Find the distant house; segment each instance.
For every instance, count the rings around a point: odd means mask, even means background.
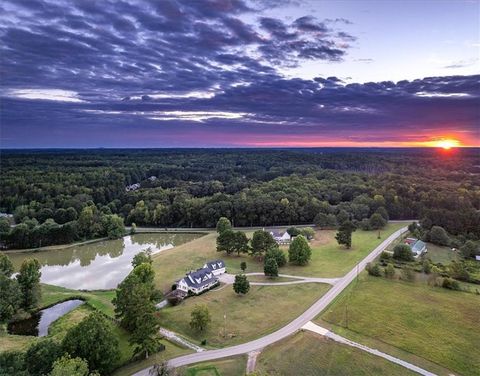
[[[210,269],[215,276],[221,275],[222,274],[226,272],[226,270],[225,263],[222,261],[224,260],[217,260],[213,261],[210,261],[205,264],[204,264],[203,268],[206,269],[206,268]]]
[[[218,280],[217,276],[226,272],[225,263],[221,260],[216,260],[214,261],[210,261],[205,264],[203,268],[187,273],[185,277],[176,282],[176,288],[187,293],[199,294],[211,288],[217,284]]]
[[[406,238],[405,240],[405,244],[409,245],[415,258],[416,258],[427,252],[427,248],[425,243],[423,241],[413,238]]]
[[[132,191],[134,191],[140,188],[140,183],[134,183],[136,184],[132,184],[125,187],[125,189],[127,192]]]
[[[152,182],[156,181],[157,179],[157,177],[155,176],[151,176],[147,179],[150,180]]]
[[[292,237],[290,235],[287,231],[283,232],[275,231],[271,231],[270,233],[274,239],[278,244],[287,244],[291,241]]]
[[[476,261],[480,261],[480,255],[476,255],[475,257]]]

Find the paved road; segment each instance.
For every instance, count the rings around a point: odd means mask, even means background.
[[[210,350],[178,357],[170,360],[168,363],[171,367],[178,367],[201,362],[244,354],[261,349],[269,345],[279,341],[287,337],[301,329],[305,324],[312,320],[330,304],[355,278],[359,272],[363,271],[367,263],[372,261],[392,242],[407,230],[406,226],[391,235],[386,239],[346,275],[337,282],[327,293],[314,303],[311,307],[290,323],[275,332],[253,341],[238,345],[216,350]],[[149,375],[149,368],[137,372],[134,376],[145,376]]]
[[[437,376],[435,374],[408,362],[402,360],[380,351],[366,346],[350,340],[332,332],[312,322],[309,322],[303,326],[303,329],[311,331],[320,334],[340,343],[357,348],[377,356],[381,357],[406,368],[411,370],[424,376]]]

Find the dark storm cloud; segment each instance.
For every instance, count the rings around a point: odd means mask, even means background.
[[[0,34],[2,143],[13,146],[52,146],[52,139],[69,146],[128,146],[131,140],[154,140],[156,135],[168,135],[167,146],[176,138],[197,144],[210,145],[224,138],[226,144],[255,139],[255,134],[285,135],[292,137],[323,135],[333,137],[374,139],[389,130],[393,140],[401,129],[411,135],[422,128],[450,129],[453,125],[467,133],[474,133],[478,124],[479,76],[434,77],[411,81],[347,84],[335,77],[307,80],[283,77],[277,66],[293,66],[305,60],[341,61],[356,38],[345,31],[330,26],[349,25],[349,21],[342,19],[322,21],[310,16],[301,17],[289,22],[276,18],[256,16],[264,2],[232,0],[184,1],[34,1],[16,0],[2,3],[3,16],[0,22]],[[85,140],[76,144],[72,140]]]
[[[131,92],[175,90],[180,91],[208,89],[215,86],[224,87],[236,82],[255,81],[257,72],[248,72],[254,67],[261,74],[275,71],[271,64],[294,65],[301,59],[342,60],[348,47],[340,43],[345,39],[337,34],[328,32],[321,22],[310,17],[286,26],[281,20],[271,18],[255,23],[247,24],[240,16],[251,15],[258,10],[259,3],[247,3],[241,0],[178,1],[171,0],[130,2],[126,1],[39,1],[11,1],[4,4],[6,15],[0,24],[2,45],[3,88],[27,87],[56,88],[96,93],[101,97],[105,95],[123,97]],[[325,36],[310,36],[319,26],[325,32]],[[236,57],[233,62],[226,59],[230,54]],[[300,32],[305,25],[309,25],[309,31]]]

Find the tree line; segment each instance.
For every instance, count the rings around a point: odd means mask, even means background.
[[[257,226],[317,223],[325,227],[337,227],[346,215],[353,221],[369,226],[374,213],[392,219],[422,219],[425,227],[442,226],[448,233],[468,239],[480,239],[480,188],[479,159],[477,150],[456,150],[448,157],[433,150],[386,150],[370,151],[330,150],[279,150],[154,150],[132,151],[127,150],[40,152],[3,152],[0,176],[0,212],[12,213],[17,224],[25,223],[30,230],[47,222],[44,227],[24,236],[27,230],[24,226],[9,240],[1,233],[2,244],[18,248],[21,243],[37,246],[58,238],[65,242],[108,234],[101,220],[94,220],[91,232],[84,227],[90,214],[83,211],[88,208],[102,216],[117,215],[128,225],[134,223],[139,226],[214,227],[221,216],[229,218],[235,226]],[[127,192],[125,186],[140,182],[140,189]],[[40,235],[44,231],[51,235]]]

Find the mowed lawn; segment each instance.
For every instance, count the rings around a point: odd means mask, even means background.
[[[284,274],[315,277],[340,277],[344,275],[386,238],[397,230],[406,225],[402,223],[389,223],[381,232],[381,239],[377,239],[378,231],[366,231],[358,230],[353,234],[352,243],[352,248],[348,250],[336,243],[334,230],[317,230],[315,238],[311,243],[312,251],[312,258],[308,266],[300,266],[288,265],[279,269],[279,273]],[[225,261],[228,272],[234,274],[241,272],[240,263],[244,260],[247,264],[247,272],[263,272],[263,263],[247,255],[227,255],[222,252],[216,252],[216,233],[212,232],[204,236],[154,256],[154,266],[156,273],[156,285],[163,291],[169,291],[173,283],[184,276],[186,272],[202,267],[206,261],[219,258]],[[248,231],[247,236],[251,237],[254,232]],[[282,251],[287,252],[288,247],[282,247]]]
[[[338,326],[334,331],[358,341],[355,335],[359,334],[368,340],[362,342],[368,345],[369,338],[413,354],[463,375],[480,375],[480,358],[477,353],[480,346],[480,296],[475,294],[448,290],[418,282],[412,283],[373,277],[363,274],[357,284],[353,283],[318,319]],[[348,329],[342,329],[346,324],[347,310],[348,312]]]
[[[247,356],[237,356],[237,357],[222,359],[216,361],[200,363],[193,365],[180,368],[176,370],[179,376],[227,376],[244,376],[246,371]]]
[[[363,375],[390,376],[400,376],[417,375],[408,370],[379,357],[367,353],[355,348],[340,344],[311,332],[305,331],[293,335],[264,349],[257,359],[256,370],[278,376],[300,375],[305,376],[319,376],[323,375],[334,376],[352,375],[357,376]]]
[[[220,347],[246,342],[261,337],[278,329],[297,317],[319,298],[329,290],[329,285],[313,283],[307,284],[284,286],[251,286],[249,293],[244,296],[238,296],[234,292],[231,285],[211,291],[199,296],[186,299],[183,303],[178,306],[165,308],[160,311],[160,318],[162,326],[190,338],[197,343],[206,339],[209,346]],[[190,327],[191,312],[196,304],[206,304],[209,310],[212,321],[207,330],[202,333],[195,332]],[[224,314],[226,314],[226,336],[224,336]]]

